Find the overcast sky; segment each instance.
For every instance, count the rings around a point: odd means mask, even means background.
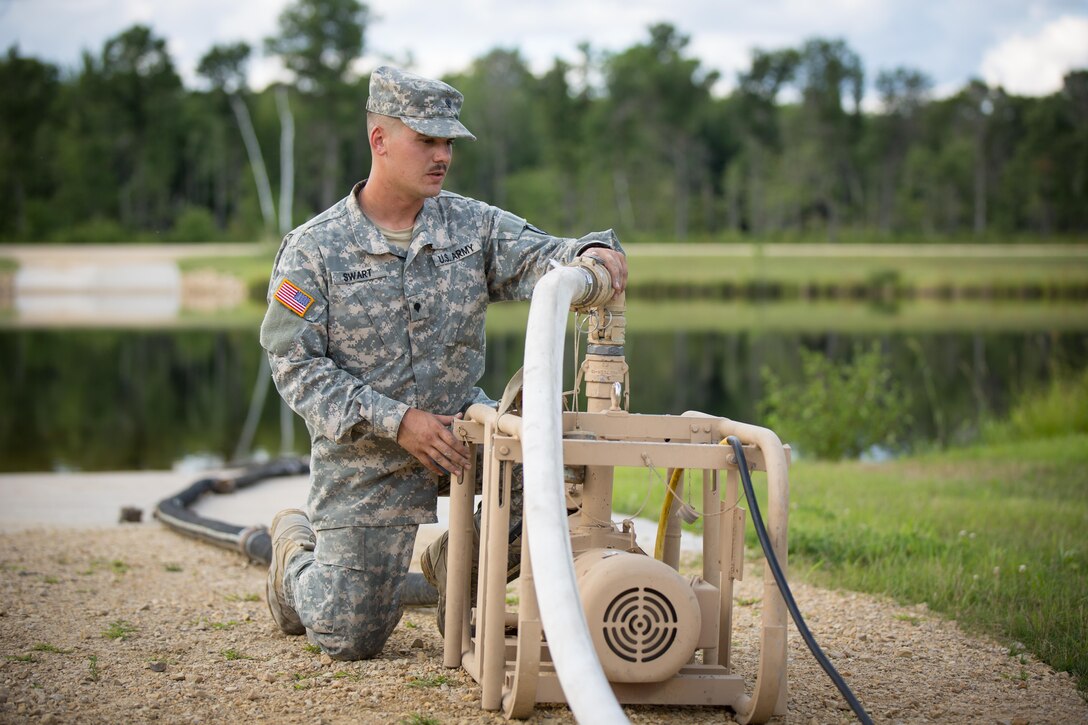
[[[432,76],[465,69],[472,60],[497,47],[519,48],[535,73],[543,73],[557,56],[576,61],[578,44],[586,40],[598,50],[621,50],[646,39],[649,24],[668,21],[691,38],[689,52],[724,77],[719,90],[726,93],[733,85],[738,71],[748,68],[751,50],[797,47],[808,37],[842,38],[862,58],[870,90],[879,71],[904,66],[928,73],[940,96],[955,91],[975,77],[1022,95],[1049,94],[1060,88],[1062,75],[1071,68],[1088,68],[1088,0],[720,0],[465,0],[372,0],[368,3],[374,17],[366,35],[367,54],[360,64],[362,73],[390,60]],[[288,0],[0,0],[0,47],[17,44],[21,52],[74,69],[83,50],[99,53],[105,41],[135,23],[145,23],[166,40],[175,63],[188,87],[200,84],[192,69],[212,44],[245,40],[260,50],[263,38],[276,32],[278,16]],[[282,72],[272,60],[259,58],[250,66],[251,83],[259,89]]]

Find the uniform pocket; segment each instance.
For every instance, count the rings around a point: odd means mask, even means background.
[[[348,371],[355,373],[372,369],[396,355],[390,347],[396,338],[393,332],[401,305],[392,302],[399,278],[387,271],[364,269],[360,270],[332,270],[330,275],[328,328],[330,349],[329,356]]]
[[[479,253],[478,245],[472,245],[470,253],[457,257],[448,252],[435,253],[434,259],[440,273],[440,285],[444,292],[445,299],[439,307],[443,312],[444,318],[441,323],[445,332],[443,342],[448,346],[456,346],[482,350],[484,343],[484,323],[488,301],[485,271],[483,266],[484,256]]]

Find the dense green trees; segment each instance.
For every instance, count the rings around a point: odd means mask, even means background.
[[[467,95],[462,119],[480,140],[459,144],[447,188],[509,208],[557,234],[613,226],[627,239],[668,241],[780,237],[843,239],[956,235],[988,240],[1015,234],[1083,234],[1088,231],[1088,70],[1069,73],[1062,91],[1042,98],[1016,97],[975,80],[951,97],[934,99],[931,80],[914,68],[881,69],[874,75],[880,110],[861,109],[866,73],[861,58],[841,40],[814,38],[795,48],[755,51],[729,95],[720,94],[721,77],[689,52],[687,36],[669,24],[650,26],[645,40],[619,52],[603,53],[583,44],[577,64],[557,60],[543,76],[534,74],[516,48],[496,48],[448,79]],[[107,41],[98,56],[86,52],[80,67],[66,70],[8,49],[0,66],[0,241],[81,241],[239,239],[268,237],[332,203],[370,168],[364,122],[367,78],[356,73],[372,16],[361,0],[295,0],[280,17],[278,31],[263,50],[279,57],[293,77],[290,85],[249,91],[244,70],[252,51],[244,42],[210,48],[198,67],[206,88],[184,88],[163,41],[148,26],[133,26]]]

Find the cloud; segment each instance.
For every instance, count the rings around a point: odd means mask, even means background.
[[[985,53],[980,68],[983,79],[990,85],[1000,85],[1010,92],[1019,95],[1048,95],[1061,89],[1063,76],[1072,69],[1088,66],[1088,17],[1063,16],[1047,25],[1034,35],[1017,34],[1003,41]]]

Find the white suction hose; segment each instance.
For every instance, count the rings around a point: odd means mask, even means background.
[[[629,722],[615,697],[598,660],[583,611],[575,577],[563,485],[562,419],[562,367],[565,326],[570,303],[586,291],[590,281],[582,270],[562,266],[547,273],[534,288],[527,327],[524,370],[522,439],[524,468],[524,513],[541,619],[560,684],[575,718],[581,723],[596,725]]]

